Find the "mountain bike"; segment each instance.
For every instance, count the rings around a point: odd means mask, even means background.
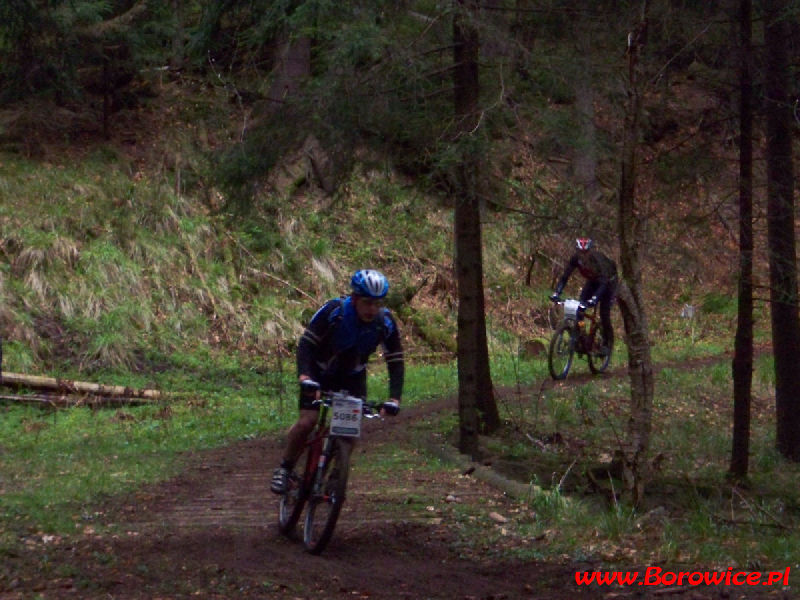
[[[305,458],[305,469],[299,473],[294,471],[290,474],[287,489],[280,497],[279,510],[279,530],[285,535],[292,536],[306,504],[308,504],[303,530],[303,542],[306,550],[312,554],[320,554],[330,541],[345,499],[351,452],[356,439],[361,435],[362,418],[380,418],[380,410],[385,407],[389,413],[396,411],[396,404],[367,402],[342,391],[338,392],[324,392],[314,404],[320,407],[317,423],[304,445],[298,464]]]
[[[576,353],[579,357],[586,355],[590,370],[594,374],[599,374],[606,370],[610,362],[612,349],[610,345],[605,352],[601,347],[602,341],[599,331],[601,326],[599,317],[596,313],[596,306],[590,308],[573,298],[569,298],[562,301],[553,299],[553,303],[563,305],[563,317],[557,327],[550,342],[548,356],[548,366],[552,378],[556,380],[562,380],[567,377]]]

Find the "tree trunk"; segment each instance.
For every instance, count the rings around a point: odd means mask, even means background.
[[[642,12],[642,20],[629,38],[628,54],[629,62],[629,78],[628,101],[625,118],[619,201],[618,226],[619,230],[621,271],[622,279],[619,292],[619,303],[624,322],[629,359],[628,370],[631,386],[631,409],[629,418],[627,447],[623,449],[625,488],[634,504],[638,504],[643,500],[645,483],[648,476],[648,454],[651,428],[654,381],[648,325],[641,293],[641,275],[638,236],[642,227],[636,209],[636,160],[640,118],[642,108],[637,74],[639,53],[646,37],[647,25],[647,0],[644,1]]]
[[[76,393],[93,394],[101,396],[112,397],[140,398],[154,400],[162,399],[161,391],[150,389],[138,389],[125,387],[49,377],[5,372],[2,376],[2,385],[18,388],[27,388],[43,390],[50,390],[62,393]]]
[[[730,474],[739,479],[747,476],[749,461],[750,419],[752,392],[753,350],[753,242],[752,171],[753,118],[752,59],[752,0],[740,0],[739,7],[740,44],[740,119],[739,166],[740,173],[739,188],[739,259],[738,314],[734,357],[732,363],[733,395],[734,402],[732,447],[730,467]]]
[[[480,176],[480,155],[473,140],[469,139],[478,125],[478,99],[479,95],[478,58],[479,40],[477,30],[467,21],[476,8],[475,0],[458,0],[453,27],[454,49],[454,103],[462,154],[462,162],[456,169],[454,180],[457,196],[455,204],[455,265],[458,287],[458,326],[457,341],[459,394],[460,452],[474,456],[478,453],[478,433],[494,431],[499,425],[499,417],[493,395],[486,335],[482,264],[482,248],[479,201],[476,186]]]
[[[274,70],[275,76],[267,95],[271,105],[270,112],[276,111],[284,104],[292,99],[298,92],[302,84],[311,74],[311,53],[312,41],[310,37],[306,36],[293,37],[287,34],[281,48],[278,63]]]
[[[582,187],[584,204],[596,199],[601,191],[597,177],[597,139],[594,121],[594,92],[591,81],[583,77],[579,77],[575,87],[576,99],[576,109],[578,113],[580,132],[574,162],[574,173],[576,182]]]
[[[797,271],[794,226],[794,190],[792,156],[792,103],[789,96],[790,85],[790,71],[788,53],[791,31],[790,24],[787,20],[791,13],[787,0],[765,0],[766,78],[767,150],[767,209],[772,335],[776,377],[776,404],[777,450],[787,459],[800,462],[800,368],[800,320],[798,313]]]
[[[175,23],[175,30],[172,36],[172,53],[170,59],[170,66],[175,69],[181,68],[184,63],[185,30],[184,21],[184,13],[183,6],[184,0],[172,0],[172,6]]]
[[[575,106],[577,114],[579,131],[573,164],[574,175],[576,182],[582,189],[582,193],[585,207],[592,200],[596,199],[601,190],[597,177],[597,136],[595,124],[595,112],[594,108],[595,96],[593,79],[585,74],[591,72],[592,67],[591,62],[594,48],[592,30],[592,25],[585,19],[578,17],[580,25],[579,29],[586,32],[575,41],[579,73],[572,76],[575,93]]]
[[[110,397],[91,394],[71,394],[49,393],[47,394],[28,394],[22,395],[0,394],[0,403],[34,406],[47,409],[54,408],[82,407],[97,408],[115,408],[153,404],[152,400],[119,396]]]

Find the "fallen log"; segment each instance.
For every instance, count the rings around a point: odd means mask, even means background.
[[[26,395],[0,394],[0,403],[10,403],[30,405],[45,408],[62,408],[83,406],[93,408],[102,408],[128,406],[137,406],[150,403],[150,400],[139,398],[113,397],[96,396],[92,395],[86,396],[81,396],[58,394],[36,394]]]
[[[117,386],[42,376],[3,372],[0,381],[1,385],[17,388],[25,388],[43,390],[54,390],[62,393],[71,394],[79,393],[108,397],[142,398],[152,400],[160,400],[163,396],[159,390],[147,389],[137,389],[124,386]]]

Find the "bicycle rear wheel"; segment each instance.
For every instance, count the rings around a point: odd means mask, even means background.
[[[562,380],[566,378],[572,364],[574,353],[574,331],[571,325],[567,323],[562,323],[557,329],[550,342],[548,357],[548,366],[552,378],[556,380]]]
[[[313,486],[320,491],[311,495],[305,521],[304,532],[304,542],[306,550],[312,554],[320,554],[327,545],[330,540],[344,502],[350,463],[350,454],[352,442],[337,437],[333,442],[331,454],[328,458],[318,486]]]
[[[285,535],[292,535],[308,498],[308,491],[303,483],[310,478],[298,474],[293,471],[290,475],[287,490],[281,497],[279,505],[279,531]],[[316,468],[317,460],[311,446],[307,446],[301,458],[305,457],[305,473]]]
[[[609,345],[606,353],[602,352],[601,340],[601,336],[596,333],[592,337],[590,350],[587,356],[590,370],[593,374],[599,374],[605,371],[609,365],[612,352],[612,345]]]

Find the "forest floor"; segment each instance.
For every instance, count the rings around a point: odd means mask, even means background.
[[[300,541],[280,535],[276,524],[277,498],[268,491],[269,477],[282,452],[282,436],[265,437],[188,455],[183,473],[173,479],[138,490],[134,495],[110,499],[99,507],[79,533],[61,538],[35,534],[4,560],[0,580],[0,600],[65,598],[110,599],[248,598],[510,599],[517,598],[676,598],[693,600],[717,598],[790,598],[782,587],[642,585],[648,565],[631,565],[626,569],[640,573],[637,585],[577,585],[575,573],[603,568],[588,562],[510,559],[508,552],[483,552],[459,542],[460,532],[453,511],[442,510],[447,500],[456,498],[462,513],[485,514],[488,500],[502,528],[502,515],[519,511],[520,504],[500,489],[454,465],[452,469],[410,469],[385,478],[357,466],[381,449],[418,447],[409,425],[454,409],[454,400],[407,408],[397,417],[370,424],[355,456],[348,498],[332,540],[322,556],[307,555]],[[505,551],[517,544],[529,547],[536,541],[508,535],[503,542]],[[422,506],[410,500],[416,497],[439,498],[439,506]],[[421,464],[430,458],[420,451]]]

